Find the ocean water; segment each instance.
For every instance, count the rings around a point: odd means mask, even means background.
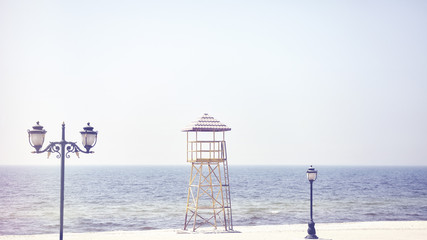
[[[183,228],[184,221],[188,181],[190,170],[189,166],[157,167],[153,166],[119,167],[115,166],[101,167],[66,166],[64,232],[113,231],[118,230],[133,231],[154,229]],[[315,166],[318,171],[318,178],[313,184],[314,206],[314,220],[317,224],[331,222],[402,220],[427,220],[427,167],[343,167]],[[306,178],[307,166],[273,166],[255,167],[230,165],[229,172],[234,226],[237,231],[239,226],[249,225],[290,224],[306,223],[309,219],[309,183]],[[59,167],[20,167],[0,166],[0,235],[21,234],[57,233],[59,228],[59,200],[60,182]]]

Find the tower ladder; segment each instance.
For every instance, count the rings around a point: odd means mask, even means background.
[[[227,156],[226,144],[225,141],[221,143],[224,145],[222,146],[224,157],[223,155],[224,163],[223,161],[224,175],[224,182],[223,186],[225,189],[225,202],[224,207],[226,210],[226,224],[229,228],[225,230],[233,230],[232,212],[231,207],[231,198],[229,182],[229,174]]]

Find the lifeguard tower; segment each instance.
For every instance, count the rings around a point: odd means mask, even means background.
[[[184,230],[190,228],[194,231],[198,228],[204,225],[212,225],[216,230],[218,226],[224,227],[226,232],[233,229],[229,180],[226,145],[225,138],[225,132],[232,129],[205,113],[200,119],[183,130],[187,135],[187,161],[192,164],[190,177],[188,191]]]

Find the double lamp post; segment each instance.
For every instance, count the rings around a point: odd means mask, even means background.
[[[35,148],[36,151],[31,152],[34,153],[42,153],[47,152],[49,157],[52,153],[56,153],[58,159],[61,158],[61,179],[60,202],[60,234],[59,239],[62,240],[63,238],[63,227],[64,205],[64,175],[65,157],[70,159],[70,153],[75,153],[79,158],[79,152],[88,154],[94,152],[89,150],[96,145],[97,139],[97,131],[93,131],[93,127],[88,123],[86,127],[83,128],[84,130],[80,132],[82,137],[82,143],[85,149],[86,150],[82,150],[75,142],[70,142],[65,140],[65,123],[62,124],[62,137],[61,141],[55,142],[51,142],[45,149],[41,150],[44,142],[46,132],[41,125],[37,122],[33,129],[28,131],[29,142],[31,146]]]

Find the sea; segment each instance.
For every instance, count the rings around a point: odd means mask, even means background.
[[[183,229],[189,177],[191,166],[65,166],[65,199],[64,232],[133,231],[160,229]],[[315,166],[318,171],[318,178],[313,184],[313,219],[317,224],[335,222],[427,220],[427,167],[379,167]],[[234,230],[240,226],[296,224],[306,224],[310,218],[310,185],[306,177],[307,166],[237,166],[229,165],[229,174]],[[12,235],[57,233],[59,228],[60,170],[58,166],[0,166],[0,235]]]

